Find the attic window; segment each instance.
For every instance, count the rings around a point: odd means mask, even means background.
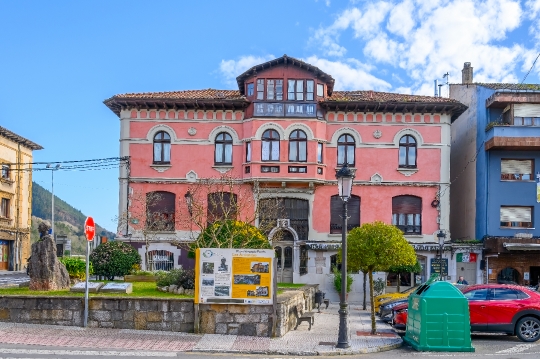
[[[257,82],[257,99],[259,100],[263,100],[264,98],[264,79],[258,79]]]
[[[322,84],[317,84],[317,96],[320,97],[324,97],[324,85]]]
[[[248,83],[247,86],[247,96],[249,97],[253,96],[254,92],[254,84],[252,83]]]

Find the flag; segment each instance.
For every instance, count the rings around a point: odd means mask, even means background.
[[[456,257],[457,262],[476,262],[477,260],[477,254],[475,253],[458,253]]]

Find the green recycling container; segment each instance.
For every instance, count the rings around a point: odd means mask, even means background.
[[[417,350],[422,351],[474,352],[474,348],[471,343],[469,310],[468,301],[460,290],[450,283],[431,279],[416,290],[409,298],[408,314],[406,328],[406,333],[403,340]]]

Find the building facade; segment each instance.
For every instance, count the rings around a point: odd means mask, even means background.
[[[476,263],[478,269],[483,268],[481,282],[512,282],[535,285],[540,281],[540,229],[534,227],[540,222],[540,198],[538,188],[540,157],[540,84],[473,83],[473,69],[469,63],[465,63],[462,84],[450,85],[450,97],[466,104],[469,108],[452,124],[452,140],[451,170],[453,182],[451,196],[451,230],[455,241],[482,240],[483,258]]]
[[[30,241],[32,190],[32,150],[42,150],[41,146],[18,135],[0,126],[0,163],[1,167],[0,188],[0,270],[21,270],[30,254]]]
[[[238,90],[192,90],[173,92],[126,94],[114,96],[104,102],[120,119],[120,155],[132,158],[130,168],[120,170],[120,214],[129,208],[129,193],[160,193],[173,212],[184,210],[182,217],[186,216],[185,203],[191,185],[202,179],[219,176],[224,173],[238,179],[244,186],[264,188],[267,197],[278,198],[282,208],[279,214],[260,214],[275,225],[267,232],[278,257],[278,280],[301,283],[320,283],[323,289],[332,287],[330,274],[340,247],[342,202],[337,193],[336,171],[346,164],[355,170],[353,195],[348,205],[349,217],[347,229],[378,220],[397,225],[415,247],[423,269],[422,280],[430,275],[430,261],[437,256],[438,244],[435,235],[441,229],[449,233],[450,122],[466,109],[459,101],[439,97],[417,96],[369,91],[334,91],[334,79],[316,67],[286,56],[255,66],[237,77]],[[189,240],[197,236],[177,221],[159,236],[161,240],[151,243],[152,250],[164,250],[176,266],[184,262],[182,251],[166,238]],[[122,228],[119,238],[143,249],[140,230]],[[405,274],[403,285],[412,285],[416,278]]]

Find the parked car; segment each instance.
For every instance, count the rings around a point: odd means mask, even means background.
[[[390,321],[393,327],[399,330],[404,330],[406,327],[408,307],[408,301],[397,305],[393,308],[392,309],[392,313],[390,317]]]
[[[390,322],[392,318],[392,312],[393,308],[401,304],[409,302],[408,301],[408,297],[404,297],[396,299],[386,302],[380,306],[379,313],[380,318],[384,321],[386,322]]]
[[[460,288],[469,302],[471,332],[500,332],[515,335],[521,340],[527,342],[533,342],[540,339],[540,293],[533,291],[521,286],[502,284],[477,284]],[[407,319],[408,303],[394,307],[391,320],[396,328],[403,328],[406,324]]]
[[[390,293],[381,294],[381,295],[374,297],[374,304],[375,312],[378,313],[381,305],[390,301],[401,298],[406,298],[413,292],[418,288],[418,286],[414,286],[400,292]]]

